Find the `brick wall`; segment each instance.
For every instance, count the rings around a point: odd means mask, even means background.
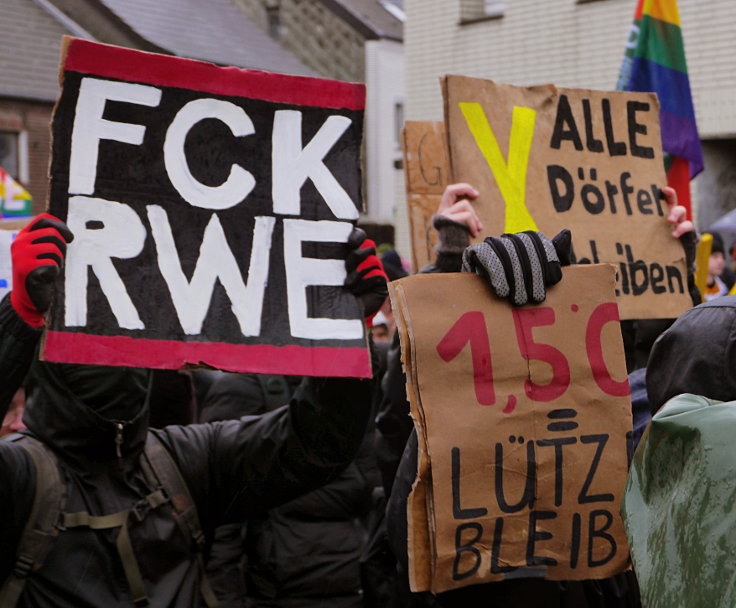
[[[324,76],[330,78],[358,82],[363,82],[365,78],[364,38],[317,0],[281,0],[275,3],[268,0],[233,0],[250,19],[264,29],[268,31],[268,22],[265,5],[278,4],[281,27],[280,41],[283,46],[301,59],[304,63]]]
[[[28,174],[28,180],[25,184],[33,199],[33,214],[40,213],[45,209],[48,195],[48,174],[51,142],[50,131],[50,124],[53,104],[47,103],[6,100],[0,100],[0,129],[19,132],[23,131],[27,133],[28,151],[28,158],[21,162],[27,162]]]

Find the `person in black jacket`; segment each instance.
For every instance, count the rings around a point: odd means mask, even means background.
[[[154,435],[175,463],[193,501],[206,540],[210,543],[216,526],[241,521],[331,481],[352,460],[362,439],[372,395],[371,382],[344,378],[311,378],[296,392],[290,404],[262,416],[209,424],[170,427],[149,432],[148,370],[98,367],[39,362],[34,372],[40,386],[34,402],[28,405],[24,420],[29,432],[54,453],[66,486],[66,513],[86,512],[91,519],[122,512],[136,513],[124,527],[98,530],[83,526],[61,527],[41,568],[29,572],[18,606],[38,608],[83,608],[148,606],[178,608],[192,608],[209,603],[197,549],[173,518],[172,501],[181,497],[168,497],[160,504],[141,503],[154,490],[143,470],[143,446]],[[37,346],[66,245],[73,238],[63,222],[43,214],[18,235],[13,245],[13,291],[0,304],[0,416],[25,376]],[[8,579],[16,566],[17,545],[33,504],[36,476],[30,454],[14,442],[0,442],[0,582]],[[362,276],[352,277],[365,305],[385,298],[386,291],[374,277],[367,288]],[[122,532],[127,532],[144,589],[134,597],[129,570],[132,556],[120,554]]]
[[[208,567],[216,594],[226,599],[225,606],[256,608],[286,607],[291,608],[350,608],[363,606],[359,565],[365,534],[360,520],[370,506],[371,488],[363,465],[367,455],[363,453],[333,481],[311,492],[249,519],[243,527],[217,530],[218,535]],[[239,418],[245,415],[261,415],[274,410],[287,403],[303,379],[299,377],[275,375],[227,374],[215,381],[206,396],[200,422]]]
[[[382,383],[384,398],[376,420],[379,454],[386,491],[391,494],[386,514],[388,538],[397,561],[397,575],[392,606],[483,606],[507,608],[537,606],[556,608],[632,608],[640,606],[638,585],[632,571],[602,580],[578,581],[551,581],[540,579],[518,579],[468,587],[436,595],[409,592],[408,571],[406,501],[415,479],[417,468],[417,437],[409,415],[409,406],[404,388],[406,381],[400,363],[398,340],[395,340],[389,359],[388,369]],[[476,271],[487,279],[495,293],[519,305],[544,298],[544,287],[554,284],[545,271],[543,284],[526,292],[518,289],[518,283],[505,287],[498,282],[498,275],[489,259],[486,243],[469,248],[469,236],[477,236],[483,228],[472,206],[478,192],[468,184],[455,184],[447,187],[433,224],[440,234],[436,261],[421,272],[458,272],[462,268]],[[555,238],[555,248],[563,265],[570,262],[569,232]],[[682,208],[676,209],[672,200],[672,220],[677,230],[690,228],[683,224]],[[502,263],[498,268],[508,277],[514,276],[513,270]],[[549,261],[540,257],[537,263],[544,268]],[[501,247],[500,239],[492,239],[492,247]]]
[[[690,393],[721,401],[736,401],[736,295],[722,297],[702,304],[687,311],[665,332],[655,342],[647,365],[646,382],[650,410],[653,415],[671,398],[684,393]]]

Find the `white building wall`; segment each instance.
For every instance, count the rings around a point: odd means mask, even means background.
[[[404,32],[407,76],[407,120],[443,120],[443,109],[438,77],[450,73],[486,78],[509,84],[528,85],[550,82],[562,86],[610,90],[614,88],[637,0],[507,0],[503,17],[460,24],[461,5],[477,4],[478,0],[405,0],[406,19]],[[699,131],[702,139],[719,140],[736,137],[736,0],[678,0],[691,85]],[[724,204],[729,210],[736,202],[723,203],[726,192],[706,187],[708,168],[695,182],[694,199],[702,205]],[[731,184],[736,167],[736,154],[726,152],[730,145],[713,151],[721,155],[712,166],[731,166],[727,181]],[[716,181],[723,182],[725,177],[719,174]]]
[[[366,191],[367,219],[373,222],[394,224],[400,237],[396,245],[400,252],[408,251],[408,233],[404,227],[406,223],[403,189],[400,172],[395,167],[395,162],[401,159],[400,131],[401,125],[397,124],[397,118],[401,118],[402,114],[397,114],[397,104],[403,109],[405,102],[405,77],[403,45],[399,42],[390,40],[366,41],[366,84],[367,92],[365,122],[366,160]],[[397,197],[397,180],[402,184],[402,195]]]
[[[406,0],[405,47],[407,66],[407,118],[415,120],[442,120],[442,107],[438,79],[443,74],[454,73],[491,79],[509,84],[528,85],[549,82],[562,86],[602,89],[612,89],[615,85],[636,0],[599,0],[579,3],[575,0],[507,0],[504,17],[460,25],[460,3],[471,0]],[[679,0],[683,34],[700,133],[705,138],[736,134],[736,22],[736,3],[732,0]]]

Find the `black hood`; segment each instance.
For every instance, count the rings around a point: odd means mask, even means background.
[[[736,400],[736,296],[725,296],[688,310],[665,332],[656,341],[652,349],[647,367],[647,387],[652,413],[658,411],[667,400],[682,393],[691,393],[722,401]]]
[[[118,443],[119,429],[122,424],[122,441],[119,454],[122,459],[137,458],[145,442],[149,419],[147,398],[150,379],[150,370],[131,368],[60,364],[37,361],[32,370],[32,381],[35,386],[25,410],[23,421],[29,430],[55,450],[65,454],[65,458],[85,468],[93,461],[106,462],[118,459]]]

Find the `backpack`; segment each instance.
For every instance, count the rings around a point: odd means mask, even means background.
[[[215,608],[219,605],[206,577],[202,552],[205,542],[195,504],[176,464],[167,450],[155,434],[149,432],[140,462],[145,476],[151,487],[157,488],[138,504],[127,510],[107,515],[93,516],[86,511],[73,513],[65,512],[67,489],[61,478],[57,458],[50,449],[34,437],[24,434],[12,435],[4,439],[14,442],[26,451],[32,459],[36,473],[36,484],[34,500],[29,517],[19,541],[14,569],[0,588],[0,607],[10,608],[16,605],[22,593],[28,576],[41,568],[61,530],[71,528],[86,527],[96,530],[119,528],[116,546],[136,607],[145,607],[150,603],[129,537],[128,522],[131,517],[142,519],[148,511],[171,502],[173,515],[181,531],[190,538],[195,548],[202,578],[201,592],[207,608]]]

